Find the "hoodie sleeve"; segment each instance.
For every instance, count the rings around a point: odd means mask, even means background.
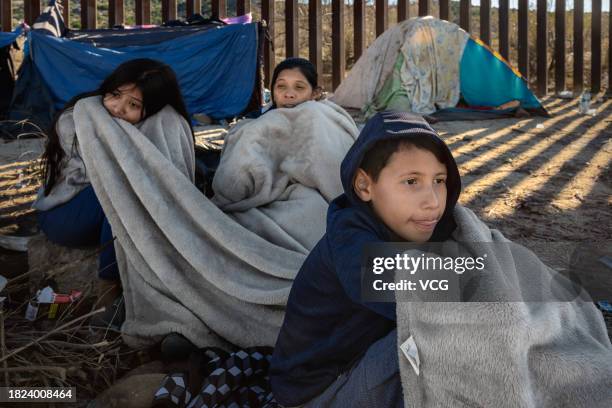
[[[384,242],[377,231],[376,221],[370,219],[362,213],[356,211],[336,221],[333,230],[337,232],[329,235],[329,241],[331,257],[338,278],[345,292],[354,303],[374,312],[391,321],[396,321],[396,307],[395,302],[364,302],[361,295],[361,268],[362,252],[366,244]]]

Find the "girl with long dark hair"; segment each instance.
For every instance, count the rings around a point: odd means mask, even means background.
[[[168,104],[190,124],[188,115],[175,74],[169,66],[151,59],[134,59],[119,65],[102,83],[97,90],[76,96],[58,114],[48,133],[48,140],[43,157],[43,171],[44,183],[33,206],[38,212],[39,225],[50,241],[69,247],[82,247],[103,244],[99,259],[99,276],[102,280],[100,287],[101,297],[98,302],[104,304],[118,296],[121,289],[111,228],[90,182],[79,149],[73,117],[73,107],[81,99],[92,96],[100,96],[103,104],[112,117],[124,120],[135,125],[158,112]]]

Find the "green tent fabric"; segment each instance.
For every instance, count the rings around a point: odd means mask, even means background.
[[[431,17],[421,17],[404,21],[386,31],[366,50],[334,93],[332,99],[343,107],[360,109],[366,119],[376,112],[387,109],[413,112],[426,115],[436,120],[476,120],[518,116],[528,113],[545,116],[549,115],[534,94],[528,89],[528,82],[497,53],[453,23]]]
[[[460,88],[462,96],[469,107],[495,107],[513,100],[519,100],[523,109],[542,109],[541,104],[529,89],[526,81],[520,74],[512,69],[499,55],[492,51],[481,42],[470,38],[465,47],[460,64]]]
[[[404,55],[400,52],[396,60],[392,74],[388,76],[381,90],[370,103],[365,106],[363,110],[365,114],[365,117],[371,117],[377,112],[385,109],[390,110],[405,111],[410,109],[411,104],[410,99],[401,83],[400,73],[404,60]]]
[[[519,100],[522,108],[534,111],[541,114],[545,112],[537,99],[528,88],[525,80],[509,66],[491,51],[477,41],[469,39],[464,50],[460,65],[460,87],[463,100],[467,107],[441,109],[431,115],[438,120],[485,120],[500,117],[512,117],[516,109],[475,109],[472,107],[487,108],[493,108],[513,100]],[[365,117],[371,117],[377,112],[385,109],[403,111],[410,110],[411,103],[410,99],[401,83],[401,70],[405,60],[404,55],[400,52],[397,58],[392,72],[387,78],[382,88],[370,103],[365,106],[363,110]]]

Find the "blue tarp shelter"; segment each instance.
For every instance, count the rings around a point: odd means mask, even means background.
[[[196,32],[155,44],[141,45],[117,45],[110,49],[65,38],[58,38],[33,31],[29,36],[31,57],[37,70],[48,87],[56,109],[60,109],[69,100],[77,94],[97,88],[104,78],[120,64],[133,58],[150,58],[160,60],[171,66],[175,70],[189,113],[205,113],[211,117],[222,118],[238,115],[247,107],[252,94],[256,76],[257,56],[257,25],[253,23],[242,25],[230,25],[210,30]]]
[[[18,37],[22,34],[23,30],[21,26],[19,26],[12,32],[0,32],[0,49],[8,46],[15,42]]]
[[[259,23],[229,25],[209,24],[187,26],[79,31],[66,30],[57,4],[52,0],[28,35],[24,59],[15,88],[8,117],[15,120],[28,119],[44,128],[50,124],[55,112],[73,97],[81,93],[96,89],[105,77],[121,63],[133,58],[150,58],[160,60],[171,66],[176,73],[189,114],[202,113],[217,119],[233,117],[257,107],[261,100],[261,79],[259,73]]]
[[[0,32],[0,119],[4,118],[4,113],[10,104],[12,94],[14,87],[15,78],[14,68],[10,54],[10,50],[12,45],[22,33],[23,29],[20,25],[12,32]]]

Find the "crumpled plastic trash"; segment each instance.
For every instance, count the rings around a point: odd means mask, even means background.
[[[43,311],[43,315],[47,315],[51,320],[57,316],[60,305],[71,303],[79,299],[82,295],[82,291],[72,290],[70,294],[59,294],[55,293],[52,287],[48,286],[38,291],[37,292],[35,299],[28,303],[25,314],[25,318],[30,321],[35,321],[39,314],[39,307],[44,307]]]

